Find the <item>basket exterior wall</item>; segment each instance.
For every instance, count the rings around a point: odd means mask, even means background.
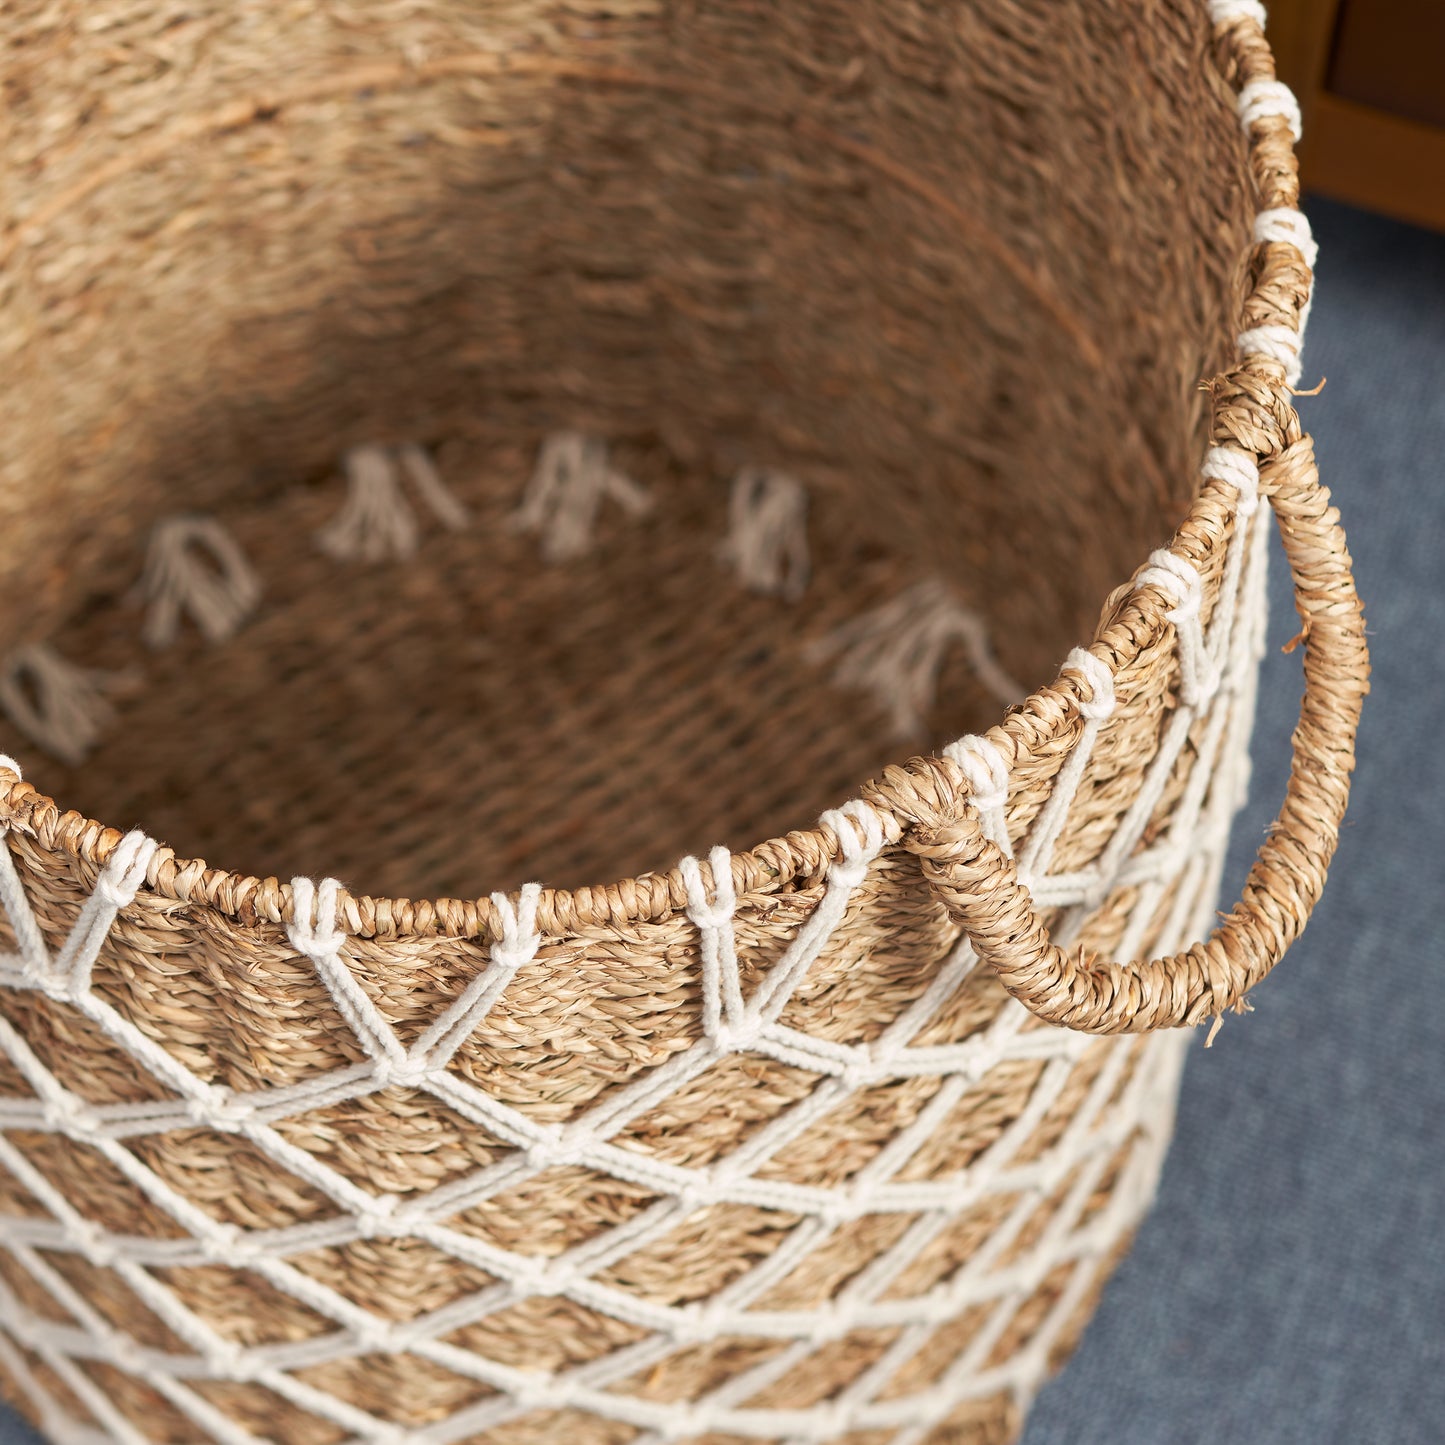
[[[732,912],[689,900],[654,922],[483,939],[370,930],[298,935],[281,922],[173,899],[78,864],[58,844],[74,821],[49,809],[14,816],[8,835],[10,940],[0,1000],[1,1363],[8,1393],[56,1439],[606,1439],[724,1436],[785,1440],[1007,1433],[1066,1347],[1151,1196],[1169,1133],[1184,1034],[1094,1039],[1037,1025],[972,965],[902,849],[863,828],[809,885],[743,895]],[[1169,667],[1119,678],[1117,710],[1100,726],[1039,894],[1080,941],[1136,953],[1173,949],[1208,931],[1230,821],[1243,793],[1264,600],[1265,507],[1232,541],[1234,560],[1206,578],[1206,634],[1225,660],[1219,692],[1169,740],[1180,697]],[[444,1065],[406,1076],[377,1035],[388,1028],[405,1053],[476,978],[494,979],[493,1001]],[[1096,865],[1131,814],[1112,791],[1120,753],[1154,736],[1151,764],[1128,784],[1158,797],[1110,877]],[[734,961],[743,1000],[775,990],[771,1020],[728,1032],[715,993]],[[1068,753],[1042,785],[1013,785],[1007,816],[1016,847],[1027,840]],[[355,981],[372,1014],[350,1017],[322,976],[334,964]],[[88,988],[70,991],[57,975],[87,936],[96,955]]]

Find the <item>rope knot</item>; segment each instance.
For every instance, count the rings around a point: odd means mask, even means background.
[[[211,1227],[198,1237],[199,1248],[205,1258],[216,1263],[232,1266],[240,1265],[255,1257],[255,1247],[248,1244],[241,1230],[231,1224],[219,1223]]]
[[[218,1339],[209,1345],[206,1352],[207,1369],[211,1377],[237,1383],[244,1383],[253,1379],[257,1368],[250,1359],[249,1354],[233,1341]]]
[[[410,1232],[396,1214],[401,1199],[396,1193],[385,1193],[375,1197],[355,1212],[354,1216],[359,1237],[367,1240],[405,1237]]]
[[[571,1152],[570,1148],[560,1129],[554,1129],[548,1133],[534,1140],[525,1147],[525,1155],[527,1162],[533,1169],[544,1170],[568,1162]]]
[[[853,1092],[867,1088],[874,1084],[881,1075],[882,1069],[867,1045],[862,1045],[855,1049],[837,1076],[842,1084]]]
[[[100,1125],[100,1118],[91,1107],[76,1096],[66,1093],[45,1101],[42,1111],[42,1118],[48,1132],[58,1133],[77,1142],[85,1142],[92,1138]]]
[[[187,1098],[185,1107],[189,1117],[197,1126],[210,1128],[223,1133],[236,1133],[250,1120],[255,1111],[254,1106],[238,1099],[232,1090],[214,1085],[197,1096]]]
[[[350,1332],[359,1352],[363,1354],[393,1354],[397,1352],[393,1329],[385,1320],[368,1318],[352,1325]],[[372,1442],[385,1437],[368,1432],[368,1440]],[[399,1440],[406,1438],[398,1431],[393,1438]]]
[[[92,1264],[102,1268],[107,1268],[113,1265],[118,1257],[117,1249],[105,1231],[92,1220],[84,1219],[73,1226],[69,1232],[71,1238],[78,1249]]]
[[[406,1055],[398,1058],[384,1053],[373,1060],[372,1079],[378,1090],[394,1087],[401,1088],[415,1088],[423,1084],[434,1066],[428,1054]]]

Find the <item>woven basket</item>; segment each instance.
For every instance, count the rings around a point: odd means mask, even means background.
[[[1368,666],[1345,544],[1291,403],[1314,250],[1297,204],[1294,103],[1275,79],[1255,0],[787,0],[408,0],[380,5],[62,0],[8,18],[1,258],[0,603],[6,621],[0,870],[0,1385],[54,1441],[648,1445],[662,1441],[999,1442],[1012,1437],[1041,1378],[1065,1356],[1148,1201],[1166,1145],[1185,1025],[1220,1022],[1303,929],[1336,843]],[[1205,942],[1231,820],[1245,786],[1270,510],[1279,518],[1302,622],[1305,691],[1287,799],[1236,907]]]

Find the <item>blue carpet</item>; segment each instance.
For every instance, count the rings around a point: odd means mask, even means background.
[[[1445,883],[1445,669],[1441,669],[1445,598],[1436,584],[1445,568],[1445,240],[1317,201],[1309,207],[1322,247],[1320,287],[1306,354],[1307,384],[1326,374],[1325,393],[1300,405],[1317,442],[1323,475],[1344,511],[1374,640],[1375,687],[1362,732],[1355,798],[1326,899],[1287,964],[1255,993],[1255,1014],[1227,1021],[1213,1050],[1193,1049],[1160,1198],[1071,1365],[1040,1395],[1024,1445],[1438,1445],[1445,1440],[1445,1012],[1437,966],[1440,925],[1428,911]],[[1280,799],[1299,690],[1298,660],[1275,655],[1265,664],[1253,801],[1237,827],[1236,884]],[[1281,642],[1296,630],[1282,566],[1276,566],[1274,630]],[[33,1445],[34,1437],[0,1410],[0,1445]]]

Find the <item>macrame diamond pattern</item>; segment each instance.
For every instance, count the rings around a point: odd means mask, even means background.
[[[1105,1045],[1058,1029],[1023,1028],[1029,1016],[1011,1001],[984,1030],[956,1044],[913,1044],[977,964],[965,938],[927,989],[872,1043],[850,1047],[784,1025],[781,1014],[888,840],[878,813],[858,801],[828,816],[840,846],[820,902],[749,998],[740,985],[727,851],[682,864],[701,957],[704,1029],[697,1042],[560,1128],[541,1125],[447,1068],[454,1055],[537,951],[537,885],[494,899],[504,923],[485,967],[412,1046],[405,1047],[352,974],[336,919],[336,882],[297,880],[290,943],[315,969],[365,1053],[365,1061],[285,1087],[234,1093],[200,1079],[90,987],[112,923],[143,885],[155,843],[133,832],[115,850],[63,945],[51,951],[33,915],[8,846],[0,849],[0,897],[18,944],[0,963],[0,988],[39,991],[84,1017],[170,1093],[163,1102],[93,1105],[64,1088],[2,1014],[0,1045],[35,1096],[0,1098],[0,1129],[59,1134],[91,1146],[185,1232],[169,1240],[104,1232],[0,1131],[0,1162],[51,1216],[0,1218],[9,1255],[70,1317],[66,1324],[39,1317],[0,1285],[0,1364],[28,1395],[51,1438],[65,1445],[148,1440],[84,1368],[101,1361],[148,1384],[194,1423],[198,1435],[235,1445],[258,1440],[193,1388],[201,1380],[253,1381],[368,1445],[452,1445],[539,1409],[573,1408],[632,1426],[639,1445],[717,1434],[792,1442],[824,1441],[851,1430],[887,1431],[894,1445],[917,1445],[965,1401],[1009,1390],[1023,1408],[1045,1375],[1050,1351],[1112,1249],[1146,1209],[1169,1134],[1183,1033]],[[1157,552],[1137,580],[1172,596],[1181,694],[1143,787],[1094,865],[1051,872],[1050,859],[1113,699],[1111,675],[1087,652],[1070,659],[1093,689],[1080,739],[1022,847],[1018,866],[1042,907],[1066,910],[1055,937],[1066,944],[1110,891],[1129,883],[1139,890],[1118,953],[1134,957],[1171,887],[1177,890],[1155,944],[1172,950],[1208,927],[1231,819],[1242,797],[1264,608],[1265,518],[1252,461],[1217,449],[1204,471],[1239,488],[1239,518],[1207,637],[1200,621],[1200,577],[1185,561]],[[510,1147],[505,1158],[407,1202],[369,1192],[281,1135],[280,1120],[399,1085],[427,1093]],[[668,1164],[615,1142],[619,1130],[734,1053],[762,1054],[817,1075],[813,1089],[705,1169]],[[237,1135],[334,1201],[340,1216],[287,1228],[242,1230],[220,1223],[150,1170],[126,1141],[196,1126]],[[705,1302],[668,1306],[599,1279],[599,1274],[705,1207],[723,1201],[785,1212],[798,1220],[774,1251]],[[647,1188],[658,1201],[614,1227],[550,1259],[508,1250],[451,1227],[457,1213],[564,1163]],[[299,1252],[374,1237],[413,1237],[487,1274],[495,1283],[403,1324],[382,1318],[291,1265]],[[859,1088],[921,1075],[941,1082],[928,1104],[870,1162],[834,1189],[762,1178],[762,1167]],[[446,1334],[536,1296],[562,1296],[646,1332],[641,1340],[555,1374],[512,1367],[444,1341]],[[407,1352],[495,1391],[423,1429],[398,1427],[296,1377],[301,1367],[379,1352]],[[322,1336],[243,1349],[191,1311],[151,1270],[217,1262],[253,1271],[333,1324]],[[903,1180],[898,1173],[991,1069],[1013,1059],[1045,1064],[1025,1110],[965,1171],[943,1179]],[[884,1212],[914,1217],[895,1242],[816,1310],[767,1310],[756,1302],[847,1221]],[[616,1387],[691,1345],[730,1335],[780,1341],[782,1349],[697,1400],[644,1399]],[[750,1403],[821,1347],[862,1326],[897,1330],[885,1352],[833,1397],[803,1409]],[[70,1253],[114,1271],[185,1344],[187,1353],[151,1349],[110,1324],[46,1259]],[[895,1297],[888,1288],[953,1219],[993,1195],[1017,1199],[993,1235],[951,1275],[916,1296]],[[964,1351],[923,1391],[892,1397],[884,1388],[945,1323],[978,1306],[987,1311]],[[1017,1158],[1088,1047],[1108,1051],[1087,1095],[1054,1147],[1025,1163]],[[953,745],[989,834],[1004,843],[1005,771],[986,739]],[[1023,1302],[1063,1266],[1069,1278],[1025,1346],[999,1366],[989,1356]],[[1141,847],[1141,839],[1192,730],[1198,755],[1165,835]],[[49,1395],[17,1345],[45,1363],[94,1417],[79,1423]],[[1070,1179],[1067,1198],[1031,1248],[1003,1262],[1031,1215]],[[1106,1208],[1083,1217],[1111,1159],[1133,1144]],[[1121,1094],[1131,1048],[1142,1050]]]

